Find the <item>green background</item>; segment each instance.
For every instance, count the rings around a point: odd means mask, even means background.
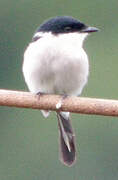
[[[48,119],[44,119],[39,110],[18,109],[14,108],[0,107],[0,180],[73,180],[118,180],[118,118],[110,117],[86,115],[72,114],[72,122],[76,135],[78,154],[76,165],[70,168],[64,166],[58,159],[58,134],[57,123],[55,113],[51,113],[51,115]],[[102,30],[98,33],[95,33],[88,37],[85,43],[84,47],[89,56],[90,62],[90,72],[89,81],[83,92],[82,96],[90,97],[118,99],[118,26],[118,0],[75,0],[71,1],[63,0],[52,0],[48,1],[44,0],[1,0],[0,3],[0,88],[4,89],[21,90],[26,91],[28,90],[25,84],[22,73],[22,64],[23,54],[35,30],[46,18],[58,15],[70,15],[92,26],[96,26]]]

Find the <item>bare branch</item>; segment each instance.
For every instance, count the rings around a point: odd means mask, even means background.
[[[4,90],[0,90],[0,106],[4,106],[15,107],[24,108],[41,109],[48,110],[57,111],[56,106],[57,103],[61,100],[62,96],[56,95],[41,95],[40,97],[31,93],[27,92],[16,91]],[[63,100],[63,103],[60,109],[59,110],[63,111],[67,111],[76,113],[89,114],[103,115],[108,116],[118,116],[118,100],[110,100],[91,98],[87,98],[70,96]]]

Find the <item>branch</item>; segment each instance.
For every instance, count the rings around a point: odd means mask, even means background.
[[[56,106],[56,105],[62,98],[62,96],[58,95],[41,95],[40,97],[31,93],[27,92],[16,91],[4,90],[0,90],[0,106],[5,106],[23,108],[41,109],[48,110],[57,111]],[[92,114],[110,116],[118,116],[118,100],[113,100],[90,98],[77,97],[73,96],[66,97],[63,101],[62,107],[58,110],[64,111],[67,111],[75,113],[88,114]]]

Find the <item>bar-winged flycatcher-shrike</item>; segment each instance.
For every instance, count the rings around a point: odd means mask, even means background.
[[[23,72],[26,84],[31,92],[37,94],[43,93],[63,95],[63,97],[70,95],[79,96],[81,93],[83,88],[87,82],[88,78],[89,70],[89,66],[88,57],[86,53],[83,48],[83,43],[88,34],[98,31],[98,29],[94,27],[91,27],[70,16],[57,16],[46,21],[42,24],[40,26],[35,33],[30,44],[26,49],[24,55],[23,68]],[[60,151],[61,159],[63,163],[69,166],[73,165],[76,159],[75,135],[72,128],[70,120],[69,112],[61,112],[57,111],[58,124],[59,128],[60,140]],[[46,117],[49,115],[50,111],[41,110],[44,116]]]

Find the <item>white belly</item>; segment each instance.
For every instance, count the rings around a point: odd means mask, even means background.
[[[70,45],[68,47],[67,45],[62,48],[61,47],[63,42],[60,43],[62,44],[53,44],[47,43],[47,47],[43,47],[43,42],[39,39],[35,44],[33,43],[30,44],[27,49],[24,56],[23,71],[25,79],[26,82],[30,91],[34,93],[42,92],[49,93],[60,94],[75,95],[79,95],[87,81],[88,75],[89,70],[88,59],[86,54],[82,48],[74,47]]]

